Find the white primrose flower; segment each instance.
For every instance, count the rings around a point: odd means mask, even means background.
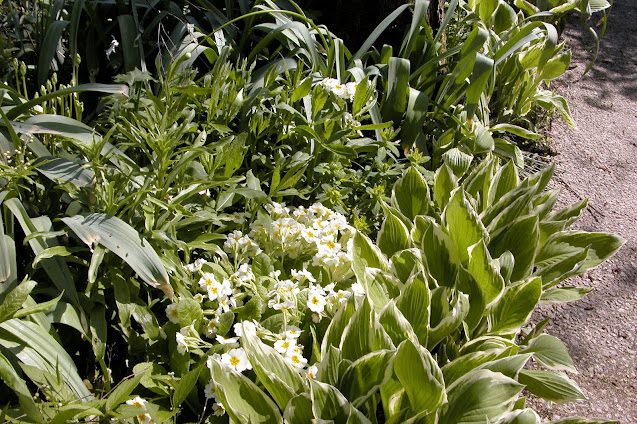
[[[354,97],[358,86],[358,83],[354,82],[350,82],[345,84],[345,87],[349,100],[353,100]]]
[[[242,232],[238,230],[235,230],[228,235],[226,240],[223,245],[224,251],[226,251],[226,253],[232,253],[239,243],[239,242],[243,236]]]
[[[146,411],[146,405],[147,401],[144,399],[138,396],[135,397],[135,398],[127,400],[125,404],[130,405],[140,409],[141,410]]]
[[[204,328],[204,334],[207,336],[212,338],[217,332],[218,330],[219,323],[220,323],[218,318],[212,318],[214,319],[210,319]]]
[[[237,307],[237,303],[235,298],[233,297],[227,297],[223,297],[218,299],[219,307],[218,305],[217,313],[219,314],[227,312],[229,312],[231,308],[235,308]]]
[[[268,307],[269,307],[276,310],[287,310],[295,307],[295,302],[292,300],[286,300],[282,302],[278,299],[270,299],[268,303]]]
[[[200,279],[198,283],[200,287],[207,291],[209,287],[210,287],[217,283],[217,281],[213,273],[204,273],[202,277]]]
[[[200,271],[203,265],[208,262],[205,259],[201,258],[196,260],[192,263],[184,266],[185,271],[193,272]]]
[[[281,271],[279,270],[274,270],[269,273],[269,277],[277,279],[281,275]]]
[[[178,324],[179,322],[179,314],[177,308],[177,303],[172,303],[167,306],[165,311],[166,315],[170,322],[174,324]]]
[[[288,326],[287,329],[284,334],[286,338],[293,339],[298,339],[303,331],[299,328],[295,326]]]
[[[114,36],[112,36],[112,40],[110,45],[108,49],[105,51],[107,59],[108,60],[110,59],[110,55],[116,51],[116,49],[119,45],[119,43]]]
[[[323,294],[322,294],[314,287],[309,290],[308,295],[307,306],[312,312],[319,313],[323,312],[326,304],[326,300]]]
[[[233,223],[240,224],[240,225],[245,223],[246,221],[247,213],[243,212],[239,213],[236,213],[231,216]]]
[[[297,345],[297,340],[295,339],[291,339],[287,338],[283,340],[277,340],[274,345],[274,349],[283,355],[285,355],[289,353],[294,353],[294,351]]]
[[[150,415],[151,414],[145,413],[143,414],[137,415],[136,417],[139,423],[140,424],[155,424],[155,422]]]
[[[241,373],[245,370],[251,370],[252,367],[248,360],[247,356],[245,352],[242,348],[237,348],[229,350],[230,351],[221,355],[221,360],[222,364],[237,372]]]
[[[222,336],[218,335],[216,336],[216,340],[219,344],[226,345],[227,345],[231,347],[237,347],[239,346],[238,341],[238,337],[226,338]]]
[[[320,232],[316,230],[316,229],[312,227],[304,228],[301,232],[301,237],[308,243],[313,244],[319,241],[320,239]]]
[[[313,379],[315,379],[318,372],[318,369],[316,365],[311,365],[313,366],[308,367],[307,372],[306,370],[308,378]]]
[[[178,353],[182,355],[189,351],[188,346],[188,345],[185,340],[185,336],[182,333],[178,332],[179,333],[175,333],[175,336],[177,344],[177,349]]]
[[[215,402],[219,402],[219,400],[217,396],[213,381],[211,379],[206,385],[204,389],[204,394],[206,399],[211,399],[215,401]]]
[[[189,325],[181,328],[179,332],[184,336],[189,337],[192,333],[195,337],[198,335],[194,327],[196,322],[196,320],[195,320]]]
[[[193,297],[193,299],[199,303],[203,303],[205,296],[204,295],[200,293],[196,293]]]
[[[294,353],[292,354],[284,357],[284,360],[290,364],[294,366],[295,369],[300,370],[304,368],[307,363],[307,359],[306,359],[299,353]]]
[[[213,408],[213,414],[216,416],[223,416],[226,412],[224,406],[220,403],[216,402],[218,403],[213,404],[212,410]]]
[[[357,282],[353,284],[352,285],[350,289],[355,296],[364,296],[365,294],[365,290],[363,286],[359,283]]]
[[[315,284],[316,280],[314,276],[313,276],[311,272],[304,268],[303,270],[299,271],[295,269],[292,269],[290,273],[291,277],[299,282],[303,282],[307,280],[308,281]]]
[[[243,337],[245,333],[249,334],[256,335],[259,324],[256,320],[250,321],[244,320],[243,322],[237,323],[233,326],[233,330],[238,337]]]
[[[224,279],[221,283],[215,280],[214,280],[212,284],[207,286],[207,290],[208,296],[211,301],[216,300],[220,300],[228,296],[232,295],[233,291],[230,284],[229,280]]]

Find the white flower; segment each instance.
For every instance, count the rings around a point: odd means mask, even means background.
[[[203,265],[208,262],[205,259],[201,258],[196,260],[191,264],[185,265],[184,268],[186,270],[192,272],[200,271]]]
[[[140,409],[144,411],[146,411],[146,406],[145,406],[147,402],[146,400],[138,396],[134,398],[127,400],[126,403],[127,405],[131,405]]]
[[[245,320],[235,324],[233,327],[235,334],[239,337],[244,337],[244,332],[248,334],[256,335],[258,323],[255,321],[249,321]]]
[[[286,338],[293,339],[298,339],[303,331],[299,328],[294,326],[288,326],[286,332],[284,333]]]
[[[222,336],[218,335],[216,337],[216,341],[220,344],[227,345],[235,347],[239,347],[238,341],[238,337],[226,338]]]
[[[308,308],[313,312],[319,313],[323,311],[327,302],[325,298],[316,288],[309,289],[307,304]]]
[[[314,323],[319,323],[321,321],[322,317],[322,315],[318,313],[313,313],[312,315],[312,319]]]
[[[286,310],[295,307],[295,302],[292,300],[285,300],[284,302],[280,302],[280,299],[270,299],[267,306],[276,310]]]
[[[222,354],[221,359],[221,363],[239,373],[245,370],[251,370],[252,367],[247,358],[245,351],[241,348],[235,348],[226,353]]]
[[[277,279],[281,275],[281,271],[279,270],[274,270],[269,273],[269,277]]]
[[[307,280],[315,284],[316,280],[314,277],[311,272],[310,272],[304,268],[303,270],[299,271],[298,272],[295,268],[291,270],[291,277],[299,282],[303,282],[303,281]]]
[[[298,370],[303,369],[307,363],[307,359],[306,359],[298,353],[294,353],[294,354],[284,357],[285,361],[292,365]]]
[[[155,422],[150,415],[151,414],[146,413],[145,414],[141,414],[136,416],[137,420],[138,420],[139,424],[154,424]]]
[[[274,349],[278,352],[284,355],[285,355],[289,352],[292,353],[296,347],[297,343],[296,339],[291,339],[287,338],[285,339],[276,341],[274,345]]]
[[[181,333],[179,332],[175,334],[177,345],[177,349],[178,353],[183,355],[184,354],[189,351],[188,346],[185,340],[185,336]]]
[[[216,403],[218,401],[215,390],[213,381],[212,380],[204,387],[204,392],[206,399],[214,399]]]
[[[174,324],[178,324],[179,322],[179,314],[177,308],[177,303],[172,303],[167,306],[165,311],[166,315],[170,322]]]
[[[204,273],[202,277],[198,282],[199,286],[206,290],[210,287],[214,285],[217,281],[213,273]]]
[[[208,296],[210,300],[220,300],[227,296],[230,296],[232,293],[232,289],[229,280],[224,280],[220,284],[218,281],[214,280],[212,284],[207,286],[207,290]]]
[[[214,318],[209,320],[204,329],[204,333],[209,337],[211,337],[218,332],[219,320],[218,318]]]
[[[229,312],[231,308],[235,308],[238,306],[234,297],[225,297],[225,296],[219,299],[219,306],[217,312]]]
[[[205,299],[204,295],[200,293],[196,293],[193,297],[195,301],[197,301],[199,303],[203,303],[204,299]]]
[[[116,40],[114,36],[112,36],[112,40],[110,45],[108,49],[106,51],[106,56],[108,61],[110,59],[110,55],[115,52],[117,46],[118,47],[119,46],[119,42]]]
[[[345,89],[349,100],[353,100],[353,99],[355,95],[358,84],[359,83],[352,82],[348,82],[350,83],[345,84]]]
[[[213,412],[215,416],[223,416],[225,413],[226,412],[224,406],[220,403],[215,403],[213,406]]]
[[[307,373],[308,378],[313,379],[315,379],[318,371],[318,369],[316,365],[313,365],[309,367],[308,366]]]
[[[360,283],[356,282],[357,283],[352,284],[351,289],[352,293],[356,296],[363,296],[365,295],[365,291],[364,288]]]

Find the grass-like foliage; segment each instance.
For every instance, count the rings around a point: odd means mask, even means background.
[[[571,54],[557,39],[564,12],[577,7],[583,15],[608,8],[606,3],[450,2],[434,23],[426,0],[403,5],[384,18],[356,51],[349,51],[335,29],[316,24],[296,3],[198,1],[186,7],[173,3],[85,1],[24,5],[5,0],[0,36],[4,51],[18,52],[0,67],[8,82],[0,84],[0,390],[4,403],[0,421],[24,422],[373,423],[540,423],[539,415],[524,405],[527,392],[555,403],[585,398],[566,372],[577,372],[563,342],[543,332],[546,321],[529,328],[529,318],[538,304],[574,301],[586,295],[587,289],[560,285],[566,279],[600,264],[619,249],[624,241],[615,235],[569,230],[587,202],[555,211],[558,192],[547,189],[553,167],[520,181],[521,153],[514,139],[536,139],[533,116],[540,109],[559,112],[570,123],[569,106],[546,85],[567,69]],[[410,24],[400,45],[377,45],[384,32],[408,15]]]

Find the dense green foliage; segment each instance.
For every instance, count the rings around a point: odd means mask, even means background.
[[[564,402],[585,398],[565,372],[576,372],[563,342],[543,332],[545,321],[530,329],[528,321],[538,303],[576,301],[587,289],[559,285],[601,263],[620,248],[624,240],[613,235],[569,230],[587,202],[553,211],[559,192],[546,190],[553,168],[520,180],[518,170],[524,165],[515,138],[537,139],[533,115],[539,111],[557,112],[572,125],[567,103],[547,86],[568,68],[571,53],[558,39],[557,29],[570,9],[584,16],[607,9],[607,2],[450,1],[435,20],[426,0],[398,6],[351,52],[337,35],[340,29],[316,25],[296,3],[266,1],[129,2],[65,1],[20,3],[4,0],[1,25],[0,98],[0,391],[7,404],[0,417],[19,422],[222,422],[449,423],[464,422],[539,423],[539,416],[525,405],[524,389],[549,401]],[[390,45],[395,36],[395,24],[408,22],[402,40]]]

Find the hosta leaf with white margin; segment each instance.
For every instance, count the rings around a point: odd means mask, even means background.
[[[344,373],[339,386],[340,390],[352,404],[354,407],[359,408],[367,399],[378,391],[382,385],[386,383],[392,376],[395,351],[391,350],[380,350],[368,354],[358,359],[351,364]]]
[[[427,340],[427,349],[431,350],[443,339],[454,331],[459,328],[469,311],[469,300],[467,295],[458,291],[454,291],[445,287],[440,287],[432,291],[430,314],[430,327]]]
[[[416,343],[419,343],[418,337],[414,331],[410,323],[396,306],[394,298],[387,303],[387,305],[381,311],[379,315],[379,321],[396,346],[406,339],[411,340]]]
[[[447,164],[445,164],[437,169],[434,177],[433,196],[435,202],[439,209],[443,210],[449,200],[452,191],[458,187],[458,183],[457,178]]]
[[[367,237],[360,232],[356,232],[354,236],[352,248],[352,268],[359,282],[365,282],[365,268],[367,267],[378,268],[384,271],[389,271],[389,265],[387,259],[376,245]]]
[[[489,236],[473,207],[467,199],[463,188],[458,188],[452,193],[451,198],[444,211],[444,221],[450,236],[457,248],[459,257],[462,263],[467,263],[469,256],[468,248],[482,240],[489,241]]]
[[[342,352],[343,359],[354,361],[367,354],[380,349],[395,349],[391,340],[380,324],[367,296],[364,296],[356,311],[352,316],[342,333],[341,342],[339,347]]]
[[[62,218],[63,222],[69,226],[80,239],[90,246],[100,244],[113,252],[130,265],[137,274],[148,284],[163,291],[168,298],[172,300],[173,292],[167,273],[158,255],[149,243],[145,240],[129,225],[117,217],[101,213],[94,213]]]
[[[340,349],[340,344],[343,333],[345,330],[356,310],[356,303],[355,296],[351,296],[348,301],[342,304],[337,311],[331,321],[323,337],[321,345],[321,357],[324,358],[327,354],[330,346],[332,346]]]
[[[479,368],[466,374],[447,387],[448,403],[443,407],[439,422],[444,423],[474,423],[493,422],[509,411],[524,387],[514,380],[502,374]]]
[[[531,273],[535,264],[539,241],[539,222],[536,216],[529,215],[517,219],[513,222],[497,231],[492,237],[488,247],[493,257],[497,257],[507,251],[512,253],[515,259],[515,262],[511,277],[511,281],[518,281],[528,277]]]
[[[414,167],[410,167],[394,185],[392,192],[392,204],[397,208],[407,217],[413,221],[416,216],[428,214],[430,199],[429,188],[425,180],[422,176]]]
[[[284,411],[283,417],[285,422],[292,424],[306,424],[312,421],[313,417],[312,406],[312,401],[309,393],[305,392],[290,399]]]
[[[507,251],[500,255],[497,259],[500,274],[504,278],[507,285],[511,282],[511,278],[515,264],[515,258],[511,252]]]
[[[564,280],[573,276],[579,275],[586,271],[582,269],[588,256],[589,246],[585,248],[576,250],[568,255],[553,263],[535,272],[533,275],[542,278],[543,286],[545,290],[558,284]]]
[[[215,387],[216,394],[233,422],[245,422],[269,424],[283,423],[283,419],[276,405],[269,396],[268,396],[243,374],[235,372],[226,368],[215,357],[210,357],[207,362],[211,372],[212,381]]]
[[[450,385],[461,377],[474,369],[478,369],[482,365],[491,362],[497,359],[502,352],[494,349],[491,350],[474,352],[461,356],[446,364],[441,368],[444,378],[445,384]]]
[[[535,192],[533,189],[532,191],[528,191],[518,197],[506,207],[501,210],[499,214],[489,221],[487,228],[490,234],[497,234],[499,230],[505,227],[515,220],[523,216],[530,215],[537,216],[540,220],[539,214],[534,213],[532,210],[532,202],[535,196]]]
[[[516,188],[519,184],[519,179],[517,169],[513,161],[508,161],[507,164],[499,168],[493,178],[492,178],[488,193],[488,198],[487,205],[490,206],[495,204],[507,193]]]
[[[537,278],[530,278],[530,279],[508,287],[507,288],[501,298],[492,308],[489,318],[491,324],[490,329],[490,334],[508,334],[517,332],[527,321],[539,301],[542,291],[541,279]]]
[[[482,240],[469,248],[469,259],[467,268],[475,280],[481,292],[485,303],[485,307],[488,307],[500,297],[504,289],[504,280],[494,265],[484,240]]]
[[[405,389],[410,402],[412,411],[416,414],[420,413],[424,411],[431,412],[439,408],[446,400],[445,385],[442,373],[435,360],[427,350],[409,340],[405,340],[398,348],[394,364],[394,371],[397,377]]]
[[[417,230],[421,235],[420,239],[414,238],[414,242],[420,247],[423,255],[423,259],[429,273],[436,281],[440,286],[453,287],[455,286],[460,265],[460,260],[456,246],[451,239],[444,228],[439,225],[431,217],[417,217],[413,232],[415,238],[415,234]]]
[[[467,295],[469,299],[469,311],[464,320],[463,324],[468,335],[472,335],[473,331],[483,322],[483,318],[486,308],[486,303],[483,292],[473,275],[463,267],[460,267],[457,280],[456,289]]]
[[[569,418],[559,419],[546,424],[617,424],[617,421],[610,421],[602,419],[591,419],[575,417],[576,418]]]
[[[389,262],[391,273],[396,276],[401,285],[405,283],[414,275],[425,271],[424,264],[423,266],[421,250],[414,248],[397,252],[391,257]],[[397,288],[402,288],[402,286],[398,286]]]
[[[515,380],[517,380],[519,373],[528,361],[533,355],[531,354],[517,354],[499,359],[483,364],[478,367],[480,369],[487,369],[494,372],[501,373],[506,376]]]
[[[578,373],[566,347],[562,341],[556,337],[546,334],[542,334],[529,341],[527,345],[520,348],[520,353],[532,353],[534,357],[540,364],[549,369],[555,371],[568,371],[574,373]]]
[[[458,148],[454,147],[446,151],[442,155],[444,162],[454,174],[456,176],[462,176],[469,168],[473,160],[473,156],[463,151]]]
[[[522,410],[515,410],[510,412],[502,417],[498,424],[541,424],[541,419],[534,410],[527,408]]]
[[[521,370],[519,374],[518,381],[526,386],[526,389],[531,393],[546,400],[558,403],[566,403],[579,400],[585,400],[586,396],[581,391],[575,382],[568,378],[565,374],[551,371],[531,370]]]
[[[364,287],[367,294],[374,305],[374,309],[378,312],[386,305],[390,298],[394,298],[399,295],[401,289],[402,283],[390,274],[379,269],[367,267],[365,271]]]
[[[75,364],[72,359],[59,343],[42,327],[32,322],[18,319],[11,319],[0,324],[0,345],[15,352],[16,357],[24,364],[41,370],[52,375],[56,375],[58,368],[62,376],[61,384],[69,388],[75,397],[87,401],[92,398],[77,371]]]
[[[493,220],[515,201],[527,193],[532,192],[534,196],[538,191],[537,187],[529,183],[528,179],[525,180],[517,187],[502,195],[498,201],[494,204],[488,205],[480,215],[482,221],[485,226],[489,226],[492,220]]]
[[[404,223],[395,215],[386,211],[384,220],[378,234],[377,244],[381,251],[388,257],[399,251],[412,247],[408,229]]]
[[[582,299],[584,297],[593,290],[593,288],[585,287],[561,287],[563,288],[558,288],[544,291],[541,297],[541,303],[561,303],[570,302]]]
[[[312,410],[315,418],[319,420],[329,420],[326,422],[343,423],[347,423],[351,414],[357,415],[358,421],[366,424],[370,422],[362,413],[352,406],[344,395],[334,387],[314,380],[310,380],[310,388],[312,404]],[[321,423],[326,421],[317,421]]]
[[[283,411],[290,400],[290,399],[304,390],[303,380],[297,371],[283,359],[283,356],[271,347],[261,342],[257,335],[250,331],[246,331],[244,327],[243,336],[243,346],[254,371],[261,382],[268,392],[274,399]]]
[[[471,196],[478,201],[477,211],[482,212],[487,205],[487,202],[491,178],[492,180],[496,167],[496,162],[490,153],[481,161],[476,166],[463,180],[462,184],[467,194]]]
[[[421,345],[426,346],[429,330],[431,294],[430,290],[423,274],[420,274],[413,277],[411,281],[406,286],[401,294],[396,301],[396,305],[402,314],[409,322]]]
[[[579,271],[583,272],[600,264],[618,251],[621,246],[625,243],[625,239],[616,235],[604,233],[591,233],[583,231],[566,231],[555,234],[548,238],[546,242],[539,251],[536,261],[538,266],[545,266],[550,265],[574,253],[578,252],[582,249],[588,247],[588,253],[587,257],[582,264]]]

